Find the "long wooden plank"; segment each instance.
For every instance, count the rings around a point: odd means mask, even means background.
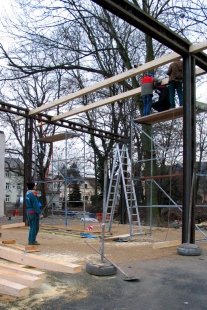
[[[203,42],[198,43],[190,46],[189,48],[189,52],[192,53],[196,53],[204,50],[207,49],[207,41],[203,41]]]
[[[168,110],[162,112],[158,112],[148,115],[149,116],[140,117],[134,120],[135,123],[148,124],[152,125],[153,124],[160,122],[163,122],[168,121],[174,119],[181,118],[183,115],[183,107],[180,107],[176,108]],[[207,104],[205,109],[204,105],[203,103],[203,107],[197,108],[196,113],[196,114],[201,113],[206,111],[207,108]]]
[[[31,288],[36,288],[42,285],[42,279],[38,277],[24,274],[18,274],[10,270],[5,270],[0,268],[0,278],[3,279],[7,280],[27,286]]]
[[[103,99],[99,101],[89,104],[86,106],[82,106],[76,109],[68,111],[59,115],[57,115],[51,118],[51,121],[55,121],[75,115],[91,110],[101,107],[105,105],[110,104],[114,102],[136,96],[136,95],[140,94],[141,90],[141,87],[139,87],[132,90],[122,93],[119,94],[115,96]]]
[[[174,52],[173,53],[163,56],[162,57],[146,63],[142,65],[137,68],[134,68],[112,77],[99,82],[80,90],[76,92],[62,97],[52,102],[46,104],[40,107],[33,109],[29,111],[29,115],[33,115],[52,108],[59,105],[70,101],[78,98],[105,87],[114,84],[143,73],[147,71],[168,63],[180,58],[180,55]],[[24,117],[19,117],[18,116],[17,121],[23,118]]]
[[[7,224],[3,225],[0,226],[0,229],[3,229],[16,228],[25,226],[25,223],[24,222],[20,222],[20,223]]]
[[[152,70],[156,68],[171,62],[181,57],[180,55],[174,52],[173,53],[165,55],[157,59],[148,62],[136,68],[131,69],[127,71],[97,83],[73,93],[60,98],[52,102],[40,107],[34,109],[29,112],[29,115],[37,114],[38,113],[72,100],[88,94],[102,88],[124,80],[135,76],[143,73],[149,70]],[[193,45],[190,46],[189,51],[194,53],[198,52],[207,48],[207,41],[204,41],[204,42]]]
[[[22,251],[31,252],[38,252],[40,251],[38,246],[32,245],[25,246],[23,245],[17,244],[7,243],[3,245],[10,247],[11,247],[15,249],[18,249]]]
[[[175,240],[171,241],[159,242],[153,243],[153,249],[158,249],[168,247],[180,246],[181,244],[181,240]]]
[[[33,109],[29,111],[29,115],[33,115],[52,108],[59,105],[70,101],[105,87],[109,86],[113,84],[135,76],[143,73],[171,62],[182,57],[178,54],[174,52],[173,53],[163,56],[159,58],[146,63],[142,65],[112,77],[87,87],[76,92],[62,97],[52,102],[46,104],[40,107]],[[190,46],[190,50],[194,53],[206,48],[206,40],[205,42],[195,45]],[[201,68],[198,75],[205,73]],[[20,120],[24,117],[19,117],[15,120]],[[109,104],[115,101],[112,101],[104,104]],[[63,116],[63,118],[68,116]],[[91,105],[87,105],[87,107],[89,106]],[[87,111],[91,108],[88,109]],[[77,112],[80,113],[82,112]],[[77,113],[73,114],[74,115]]]
[[[104,238],[104,241],[111,241],[115,240],[122,239],[130,237],[130,235],[129,234],[125,234],[123,235],[114,236],[110,237]]]
[[[60,261],[50,259],[48,258],[33,254],[27,253],[23,253],[13,249],[5,247],[0,246],[0,257],[7,260],[12,261],[17,263],[35,267],[41,269],[67,273],[72,273],[72,274],[76,273],[81,272],[81,266],[76,264],[72,264],[72,263],[65,264],[59,260]]]
[[[3,279],[0,278],[0,292],[1,294],[5,294],[17,297],[24,297],[28,296],[30,292],[29,287],[21,284],[15,283],[11,281]]]
[[[38,270],[30,269],[17,266],[8,265],[4,263],[0,263],[0,269],[7,270],[9,270],[17,274],[17,275],[20,274],[34,276],[38,277],[43,280],[42,281],[46,279],[46,273]]]
[[[65,118],[82,113],[105,105],[110,104],[119,100],[122,100],[127,98],[132,97],[141,93],[141,87],[140,87],[130,91],[118,94],[118,95],[107,98],[87,105],[88,106],[83,106],[76,109],[72,110],[66,112],[55,116],[51,118],[52,121],[56,121]],[[197,68],[196,71],[196,76],[203,74],[205,71],[199,68]],[[166,78],[161,81],[162,85],[166,85],[168,82],[168,78]],[[36,126],[41,126],[45,124],[44,122]],[[172,119],[171,116],[166,120],[168,120]],[[162,112],[159,112],[159,116],[161,116],[160,113]],[[182,116],[177,116],[180,117]]]
[[[2,244],[6,244],[4,245],[9,244],[12,245],[10,244],[14,244],[17,242],[14,240],[2,240]]]

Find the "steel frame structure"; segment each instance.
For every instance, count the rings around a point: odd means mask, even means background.
[[[206,71],[207,71],[207,55],[202,52],[199,52],[194,55],[190,52],[190,43],[172,31],[157,20],[150,16],[133,4],[126,0],[91,0],[127,22],[176,52],[180,54],[183,58],[184,71],[183,80],[183,141],[184,145],[183,152],[183,164],[184,168],[183,173],[183,185],[184,193],[183,197],[182,230],[182,243],[195,243],[195,181],[193,181],[193,168],[195,164],[195,142],[196,144],[195,133],[196,130],[195,121],[195,64]],[[190,194],[193,188],[192,200]],[[190,211],[189,205],[193,205]]]

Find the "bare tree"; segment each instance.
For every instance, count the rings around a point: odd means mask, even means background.
[[[11,81],[18,79],[26,82],[32,76],[47,73],[51,81],[54,76],[54,72],[58,72],[57,84],[54,88],[53,99],[72,91],[83,88],[90,84],[132,68],[136,64],[140,64],[165,54],[168,49],[153,39],[104,10],[90,1],[81,2],[76,0],[45,1],[33,0],[28,1],[22,0],[15,0],[18,7],[15,20],[9,19],[2,21],[10,38],[15,40],[8,50],[1,44],[0,49],[2,62],[6,60],[6,65],[2,67],[2,82]],[[182,36],[191,41],[197,42],[201,33],[206,29],[205,12],[206,5],[204,1],[177,1],[141,1],[133,0],[134,4],[178,33]],[[77,118],[80,122],[102,128],[107,128],[112,132],[129,136],[129,120],[140,115],[142,110],[142,103],[139,97],[128,100],[117,102],[107,107],[88,112],[84,115]],[[118,85],[114,85],[57,108],[57,114],[69,109],[120,93],[139,86],[140,76],[126,80]],[[102,165],[105,158],[110,154],[113,147],[113,142],[103,139],[96,139],[91,135],[89,142],[95,152],[98,162]],[[139,138],[135,133],[134,138],[137,145],[139,159],[151,157],[149,143],[142,134]],[[166,67],[156,69],[156,75],[166,71]],[[145,165],[145,174],[149,174],[149,165]],[[148,127],[143,126],[144,130],[150,134]],[[157,169],[155,161],[154,171]],[[138,170],[141,171],[141,165]],[[48,98],[43,101],[47,102]]]

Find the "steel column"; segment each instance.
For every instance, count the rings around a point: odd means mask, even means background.
[[[191,145],[192,151],[192,158],[191,162],[192,170],[192,177],[191,179],[193,180],[192,189],[193,189],[192,196],[191,218],[190,225],[190,243],[195,243],[195,217],[196,197],[196,85],[195,64],[195,59],[192,55],[191,58],[191,76],[190,74],[191,80],[191,101],[192,117],[191,121],[192,133]],[[194,178],[193,177],[193,173],[194,175],[195,173]]]
[[[25,197],[27,190],[27,181],[32,181],[32,148],[33,128],[33,119],[31,118],[26,117],[25,122],[25,140],[24,159],[24,191],[23,210],[23,222],[27,223],[26,222],[27,220],[26,211],[26,206]]]
[[[195,133],[196,129],[195,112],[195,61],[192,56],[188,56],[183,58],[184,69],[183,84],[183,202],[182,225],[182,243],[195,243],[195,226],[194,221],[195,199],[195,184],[192,184],[193,180],[193,169],[195,165],[195,157],[196,137]],[[191,242],[189,239],[189,235],[188,233],[191,226]],[[193,191],[193,198],[191,202],[191,191]],[[190,214],[191,210],[194,211]]]

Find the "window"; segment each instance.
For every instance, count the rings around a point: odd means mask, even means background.
[[[10,201],[10,196],[8,195],[6,195],[5,201],[8,202]]]
[[[17,189],[21,189],[21,184],[19,184],[21,183],[17,184]]]
[[[87,189],[87,184],[85,182],[85,189]]]
[[[6,172],[5,173],[5,177],[10,177],[10,173],[8,171]]]
[[[88,200],[88,196],[83,196],[83,200]]]
[[[6,189],[9,190],[10,186],[10,184],[8,183],[6,183]]]

